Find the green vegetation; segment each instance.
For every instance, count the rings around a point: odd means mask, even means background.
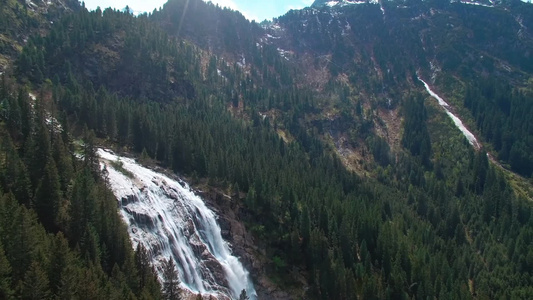
[[[78,8],[79,4],[77,0],[66,0],[60,1],[56,0],[48,1],[30,1],[2,0],[0,3],[0,71],[7,67],[9,61],[15,60],[20,53],[25,42],[31,35],[41,33],[45,30],[50,27],[50,24],[69,12]]]
[[[85,137],[84,158],[81,162],[73,156],[69,132],[52,129],[53,125],[46,125],[44,108],[51,104],[45,98],[39,98],[32,109],[27,91],[17,87],[4,75],[0,87],[0,96],[3,101],[0,123],[0,299],[76,299],[81,296],[88,299],[151,299],[158,298],[160,288],[153,269],[147,263],[148,257],[143,258],[143,267],[136,265],[135,256],[127,232],[116,210],[116,200],[100,174],[90,134]]]
[[[533,125],[533,93],[529,90],[523,92],[493,79],[488,79],[480,82],[478,86],[469,86],[464,97],[464,105],[470,110],[476,121],[477,128],[479,128],[485,139],[491,143],[498,155],[498,159],[508,162],[512,170],[523,176],[530,177],[533,173],[533,137],[532,133]]]
[[[325,100],[310,91],[292,84],[299,77],[278,55],[275,46],[260,48],[243,40],[253,61],[246,71],[164,32],[159,25],[185,2],[174,0],[162,12],[136,17],[112,10],[89,12],[83,9],[56,22],[49,35],[30,40],[16,63],[16,79],[42,86],[34,119],[26,91],[13,92],[14,86],[5,75],[0,93],[2,101],[2,135],[0,157],[1,208],[0,231],[0,291],[4,295],[24,296],[33,291],[44,296],[65,293],[74,289],[97,298],[160,298],[159,288],[141,248],[133,255],[125,229],[121,226],[113,198],[97,170],[94,149],[95,136],[159,161],[176,172],[207,179],[210,185],[244,192],[242,215],[272,260],[268,270],[288,285],[294,283],[290,270],[294,265],[304,270],[310,287],[306,297],[314,299],[401,298],[527,298],[533,295],[533,279],[529,270],[533,269],[533,211],[530,203],[516,195],[500,169],[490,165],[485,153],[473,151],[462,137],[448,134],[453,127],[449,120],[426,105],[417,93],[371,104],[369,109],[352,105],[354,86],[366,92],[381,93],[388,84],[401,92],[408,84],[393,74],[411,74],[424,56],[410,55],[409,42],[420,40],[417,29],[422,21],[416,21],[414,37],[400,25],[389,33],[377,21],[358,31],[355,41],[366,43],[377,40],[370,49],[358,53],[359,65],[340,36],[333,34],[312,47],[336,45],[331,72],[337,75],[349,69],[349,87],[332,81],[324,88],[332,96]],[[336,129],[367,141],[382,174],[377,179],[363,179],[348,171],[319,137]],[[374,133],[373,109],[403,105],[404,123],[400,149],[393,149]],[[69,131],[56,132],[45,125],[45,110],[59,115],[63,128],[88,128],[81,162],[72,157]],[[222,14],[237,20],[229,25],[242,24],[242,15],[192,0],[199,13]],[[382,20],[378,6],[366,6],[347,15],[353,21],[360,18]],[[446,69],[462,69],[452,48],[436,47]],[[172,297],[176,280],[173,268],[168,267],[163,296]],[[326,106],[340,113],[335,122],[327,123],[321,114]],[[368,76],[362,74],[375,66],[392,72]],[[287,143],[276,133],[280,128],[293,138]],[[71,261],[52,264],[57,257],[70,257]],[[227,24],[220,28],[227,36],[234,29]],[[441,45],[445,35],[434,35],[436,45]],[[339,99],[333,105],[326,102],[330,99]],[[297,17],[295,11],[284,18]],[[401,54],[410,59],[394,59]]]
[[[127,170],[123,167],[123,162],[119,160],[115,161],[111,161],[110,164],[113,168],[121,173],[126,176],[130,178],[134,178],[134,174]]]
[[[404,128],[402,142],[403,146],[409,150],[413,156],[420,156],[422,163],[427,165],[429,162],[431,151],[431,143],[429,133],[426,125],[427,117],[427,113],[424,106],[424,98],[420,95],[416,95],[413,97],[409,97],[404,106],[405,113]]]

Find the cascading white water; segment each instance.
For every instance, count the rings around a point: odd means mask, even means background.
[[[447,115],[451,118],[455,125],[463,134],[467,139],[472,146],[476,149],[480,149],[481,147],[478,141],[473,133],[466,128],[461,119],[460,119],[450,111],[450,107],[448,103],[431,89],[427,83],[419,77],[417,79],[423,83],[426,90],[431,96],[437,100],[440,106],[444,108]]]
[[[232,255],[229,246],[221,237],[221,230],[216,221],[216,216],[185,182],[175,180],[140,165],[130,158],[120,157],[108,150],[99,149],[98,154],[101,159],[101,167],[106,166],[111,187],[120,204],[120,212],[128,227],[130,236],[135,247],[139,242],[149,251],[154,265],[161,275],[163,259],[173,258],[176,262],[182,283],[188,289],[195,293],[218,295],[236,299],[242,290],[246,290],[251,299],[256,299],[256,293],[248,272],[236,257]],[[121,167],[114,168],[112,162],[118,162]]]

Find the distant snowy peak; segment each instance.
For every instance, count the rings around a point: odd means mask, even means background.
[[[496,3],[496,1],[492,0],[454,0],[450,1],[453,3],[458,2],[465,4],[472,5],[490,7],[494,7]]]
[[[372,4],[379,4],[380,0],[315,0],[311,7],[339,7],[369,3]],[[492,7],[497,6],[502,3],[502,0],[448,0],[452,3],[457,3],[457,2],[470,5],[483,6],[488,7]],[[522,2],[526,2],[533,3],[533,0],[522,0]],[[395,1],[393,0],[381,0],[386,2],[391,1]],[[398,3],[403,3],[403,1],[398,1]]]

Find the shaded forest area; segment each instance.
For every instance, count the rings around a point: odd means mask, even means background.
[[[508,162],[512,170],[524,176],[529,177],[533,176],[533,93],[531,89],[522,91],[493,79],[489,79],[468,87],[464,99],[464,104],[472,113],[478,127],[486,140],[491,143],[501,160]]]
[[[36,101],[31,99],[24,88],[19,88],[3,75],[0,87],[0,138],[0,299],[159,299],[160,287],[152,267],[147,264],[148,258],[133,251],[125,226],[117,213],[116,201],[100,171],[94,147],[94,134],[88,131],[84,138],[85,143],[79,154],[84,158],[79,160],[74,154],[74,147],[64,118],[58,123],[55,108],[43,92]]]

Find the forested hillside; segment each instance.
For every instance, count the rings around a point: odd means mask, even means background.
[[[532,115],[533,83],[530,79],[529,86],[524,90],[513,88],[507,84],[490,79],[468,87],[464,100],[465,107],[469,109],[474,117],[477,125],[480,129],[483,135],[492,145],[498,156],[498,158],[509,163],[511,168],[520,174],[527,177],[531,177],[533,168],[533,157],[531,156],[533,148],[533,141],[531,137],[533,122]]]
[[[520,86],[529,72],[527,57],[522,64],[511,60],[518,46],[511,49],[493,44],[483,52],[510,58],[515,74],[502,76],[510,85],[471,84],[478,60],[472,56],[450,66],[442,43],[461,48],[464,40],[455,40],[453,26],[427,24],[440,20],[430,18],[432,8],[457,13],[460,4],[419,3],[404,11],[415,16],[422,10],[426,21],[389,17],[404,28],[440,28],[445,34],[431,32],[431,39],[441,37],[442,41],[424,44],[418,48],[409,44],[421,40],[406,30],[385,31],[379,22],[389,25],[376,4],[353,7],[346,14],[353,33],[344,35],[324,26],[331,16],[329,8],[294,11],[277,21],[287,29],[279,39],[286,50],[304,40],[304,49],[290,48],[294,56],[284,56],[275,42],[260,44],[263,32],[280,33],[275,29],[248,23],[240,14],[198,1],[171,0],[163,10],[137,17],[110,9],[89,12],[83,8],[56,21],[47,35],[30,38],[14,65],[13,73],[3,77],[1,91],[1,204],[0,265],[8,266],[0,274],[0,291],[18,296],[34,290],[63,299],[67,284],[84,283],[74,287],[79,295],[92,295],[96,298],[160,298],[159,287],[151,271],[137,261],[116,210],[115,200],[95,167],[94,144],[97,140],[153,159],[183,176],[218,189],[233,191],[241,217],[269,262],[264,271],[281,287],[309,299],[425,298],[480,299],[509,298],[525,299],[533,297],[533,222],[531,200],[516,194],[500,166],[490,163],[485,151],[475,151],[442,112],[423,97],[415,72],[432,74],[426,57],[441,57],[433,61],[444,69],[435,85],[452,87],[453,103],[464,105],[486,140],[518,172],[529,177],[528,110],[531,94]],[[239,32],[238,43],[224,45],[213,28],[195,28],[193,18],[187,18],[186,1],[194,13],[219,19],[221,32]],[[363,149],[359,173],[349,171],[334,137],[347,137],[349,147]],[[328,79],[312,86],[303,71],[326,67]],[[397,115],[400,121],[390,136],[382,133],[390,125],[383,115]],[[77,159],[71,134],[84,140],[82,159]],[[40,91],[36,101],[30,100],[24,83]],[[417,55],[411,48],[421,52],[432,44],[436,52]],[[303,273],[308,283],[298,282],[295,272]],[[354,22],[367,22],[368,27],[355,28]],[[177,23],[169,22],[175,14],[182,14]],[[10,221],[20,219],[23,225],[14,227]],[[314,54],[315,64],[303,65]],[[40,281],[39,290],[28,285]],[[387,12],[401,9],[384,6]],[[308,32],[297,29],[302,23]]]
[[[84,138],[85,143],[79,154],[83,159],[74,156],[74,145],[69,134],[66,120],[57,121],[58,113],[46,87],[42,87],[40,96],[35,100],[30,98],[26,89],[18,87],[3,75],[0,87],[1,107],[0,135],[1,139],[0,152],[0,299],[136,299],[158,299],[160,286],[150,266],[143,265],[144,258],[134,253],[125,228],[116,212],[116,201],[101,176],[94,148],[94,134],[88,131]]]
[[[2,0],[0,3],[0,72],[2,72],[8,67],[9,63],[19,55],[26,40],[31,36],[35,34],[44,34],[50,26],[52,24],[64,15],[78,9],[79,5],[77,1],[73,0],[69,0],[63,1],[59,0],[45,1],[28,1]]]

